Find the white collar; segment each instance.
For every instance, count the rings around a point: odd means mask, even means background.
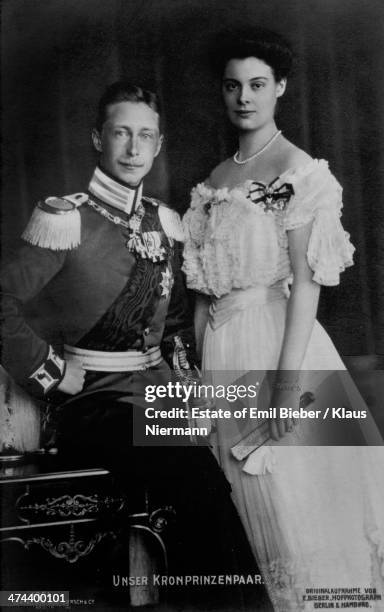
[[[89,192],[104,202],[128,214],[135,210],[138,205],[141,201],[143,187],[142,182],[136,187],[130,187],[123,184],[107,174],[101,168],[96,167],[88,188]]]

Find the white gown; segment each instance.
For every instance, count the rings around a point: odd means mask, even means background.
[[[384,610],[384,447],[372,417],[367,413],[367,418],[353,421],[351,433],[354,446],[325,446],[316,420],[306,419],[278,445],[264,444],[241,462],[233,457],[230,449],[244,434],[233,422],[218,418],[212,441],[217,458],[231,484],[233,497],[276,611],[314,610],[319,601],[328,608],[369,605],[369,609]],[[341,188],[323,160],[315,160],[298,169],[289,170],[269,185],[250,181],[236,188],[216,190],[202,183],[193,190],[191,205],[184,218],[185,235],[184,268],[189,288],[213,297],[204,341],[203,368],[216,384],[230,384],[250,370],[262,382],[265,371],[276,369],[283,340],[287,302],[287,282],[292,276],[288,250],[287,231],[313,222],[306,258],[317,282],[326,285],[338,285],[340,272],[352,263],[354,249],[341,225]],[[333,400],[339,392],[353,410],[366,408],[330,338],[316,321],[305,355],[301,385],[326,400],[330,371],[338,370],[340,379],[333,387]],[[216,407],[225,407],[225,400],[218,400]]]

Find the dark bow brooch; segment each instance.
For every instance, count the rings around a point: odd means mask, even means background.
[[[248,197],[253,203],[261,205],[265,211],[283,210],[294,192],[293,186],[289,183],[285,183],[279,187],[275,187],[274,185],[278,179],[278,177],[268,185],[257,181],[252,181],[249,191]]]

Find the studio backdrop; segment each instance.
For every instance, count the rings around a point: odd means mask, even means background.
[[[36,202],[43,197],[85,190],[96,159],[89,140],[98,99],[104,87],[122,76],[159,92],[165,109],[165,146],[146,185],[146,193],[162,198],[181,213],[187,208],[191,186],[207,177],[214,165],[234,151],[235,143],[226,122],[220,96],[220,86],[210,68],[210,47],[217,33],[226,27],[259,25],[276,30],[291,40],[296,56],[295,68],[279,111],[278,124],[288,138],[317,158],[325,158],[344,189],[344,224],[357,249],[354,266],[343,274],[341,287],[323,290],[319,315],[343,355],[384,354],[384,76],[383,72],[384,28],[384,3],[380,0],[186,0],[4,0],[2,14],[2,65],[3,167],[2,244],[4,257],[10,256]]]

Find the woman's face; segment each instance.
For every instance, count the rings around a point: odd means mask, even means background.
[[[273,121],[277,98],[285,92],[286,80],[276,82],[273,71],[270,66],[263,61],[255,57],[249,57],[242,59],[231,59],[227,64],[224,71],[222,87],[224,101],[230,121],[240,130],[249,131],[258,129]]]

